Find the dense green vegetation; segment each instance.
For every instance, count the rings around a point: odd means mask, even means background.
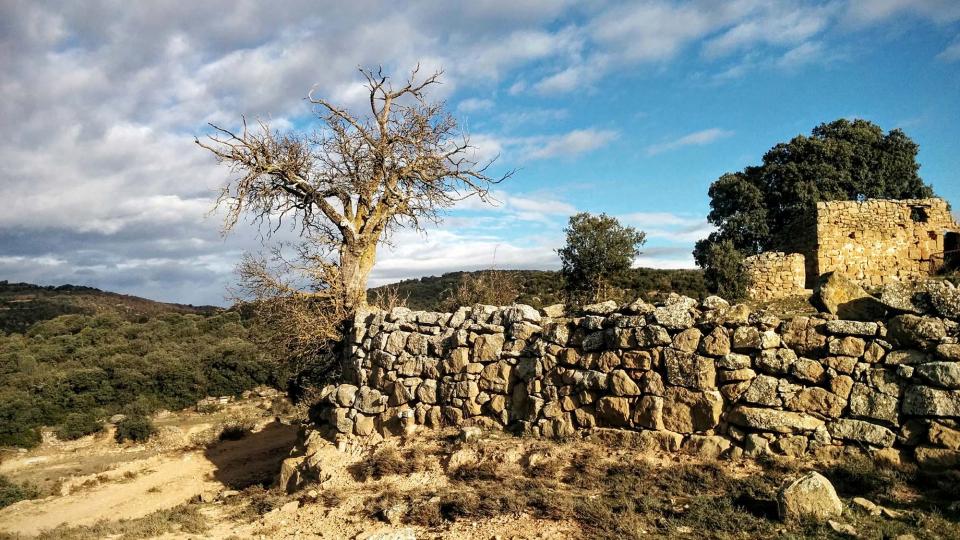
[[[632,262],[639,254],[639,247],[645,243],[645,234],[632,227],[625,227],[615,218],[602,214],[595,216],[588,213],[579,213],[570,217],[568,226],[564,231],[566,235],[566,245],[557,251],[562,263],[560,274],[564,277],[565,288],[572,301],[592,302],[606,300],[611,284],[630,270]]]
[[[104,312],[94,315],[64,315],[37,323],[24,333],[0,334],[0,445],[32,446],[39,442],[38,426],[56,426],[64,438],[75,438],[96,430],[111,414],[143,415],[162,408],[175,410],[189,406],[204,396],[237,394],[259,384],[282,385],[286,378],[282,371],[254,345],[252,332],[236,312],[224,312],[213,315],[162,313],[134,322],[115,312]]]
[[[854,200],[859,197],[899,199],[931,197],[934,191],[919,177],[918,145],[899,129],[884,132],[880,126],[863,119],[841,119],[814,127],[810,136],[799,135],[787,142],[775,145],[763,157],[760,165],[746,167],[741,171],[723,174],[709,188],[711,210],[707,219],[718,229],[696,244],[694,256],[700,266],[708,270],[706,277],[712,290],[724,296],[734,297],[743,292],[742,277],[737,259],[770,250],[794,251],[805,241],[803,233],[818,201]]]
[[[645,268],[633,268],[614,278],[610,285],[619,290],[621,296],[631,300],[639,296],[649,299],[657,293],[674,292],[698,298],[708,295],[702,272],[698,270],[668,270]],[[412,309],[423,310],[436,310],[442,305],[444,298],[457,288],[464,276],[478,272],[452,272],[446,274],[402,281],[397,283],[370,290],[370,302],[376,301],[377,292],[393,286],[401,298],[406,298],[406,305]],[[520,292],[517,302],[540,307],[564,301],[564,282],[559,272],[534,270],[487,270],[493,274],[507,275],[511,283],[519,283]]]
[[[0,476],[0,509],[22,500],[31,499],[37,497],[37,491],[28,486],[23,486],[15,484],[3,476]]]

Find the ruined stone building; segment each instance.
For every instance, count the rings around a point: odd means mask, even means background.
[[[821,275],[831,272],[839,273],[869,289],[931,275],[944,264],[956,259],[960,244],[960,225],[955,220],[946,201],[938,198],[925,199],[846,201],[819,202],[811,220],[797,227],[793,238],[784,239],[794,253],[772,252],[749,258],[745,265],[749,283],[748,292],[752,298],[762,300],[802,293],[804,287],[811,288]]]

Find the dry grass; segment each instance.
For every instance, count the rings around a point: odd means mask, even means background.
[[[174,508],[158,511],[141,518],[108,522],[104,521],[91,526],[67,527],[62,526],[40,534],[36,538],[40,540],[84,540],[108,537],[126,540],[149,538],[168,533],[202,534],[207,530],[206,520],[200,512],[198,505],[186,504]]]
[[[372,479],[378,480],[388,475],[407,475],[425,470],[431,465],[427,454],[419,447],[402,450],[390,447],[377,450],[369,459],[362,461],[351,467],[350,471],[356,480],[361,481]]]
[[[865,458],[853,458],[830,465],[815,467],[795,461],[769,459],[759,462],[761,470],[736,471],[729,463],[711,462],[664,465],[645,460],[640,452],[610,457],[611,452],[594,445],[573,445],[573,450],[559,457],[540,457],[522,470],[494,459],[482,459],[475,463],[462,465],[448,472],[449,485],[441,489],[390,490],[368,498],[362,510],[369,516],[395,523],[441,528],[449,521],[480,520],[523,512],[548,520],[573,520],[580,528],[579,537],[590,539],[693,536],[708,538],[837,538],[837,534],[824,523],[783,523],[777,514],[776,493],[789,478],[814,467],[832,480],[843,498],[862,496],[901,512],[901,519],[873,516],[857,510],[846,511],[841,521],[852,524],[864,538],[892,538],[905,533],[919,537],[960,537],[960,515],[951,515],[947,508],[956,499],[960,472],[950,471],[930,476],[910,467],[894,467]],[[404,474],[403,458],[395,451],[376,455],[366,466],[370,477],[380,474]]]

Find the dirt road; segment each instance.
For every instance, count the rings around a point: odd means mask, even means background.
[[[245,487],[274,477],[296,439],[296,427],[273,422],[241,440],[221,442],[203,450],[166,449],[153,452],[127,452],[127,461],[113,451],[110,468],[104,472],[66,478],[60,494],[37,500],[23,501],[0,510],[0,531],[28,535],[33,535],[64,523],[72,525],[90,525],[102,520],[130,519],[144,516],[158,510],[177,506],[204,492]],[[50,475],[72,470],[83,470],[86,460],[97,458],[97,446],[113,444],[111,440],[84,446],[80,452],[57,452],[51,448],[4,461],[0,469],[12,477],[42,474],[45,467]]]

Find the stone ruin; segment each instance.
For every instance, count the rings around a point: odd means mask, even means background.
[[[804,294],[805,290],[805,259],[803,255],[795,253],[773,252],[766,252],[759,255],[747,258],[742,265],[748,280],[746,292],[749,298],[761,301]]]
[[[788,238],[782,239],[782,244],[790,253],[766,253],[748,258],[744,265],[753,300],[764,300],[801,294],[795,284],[803,282],[811,289],[820,276],[832,272],[843,276],[864,287],[873,288],[925,278],[933,274],[952,257],[957,260],[960,247],[960,225],[955,220],[946,201],[936,198],[924,199],[847,201],[818,202],[815,215],[808,222],[794,224]],[[797,266],[797,256],[803,262]]]
[[[757,456],[770,452],[791,456],[828,456],[848,446],[904,451],[925,465],[960,467],[960,328],[955,317],[903,314],[875,322],[840,320],[830,314],[787,320],[712,296],[702,301],[674,295],[656,306],[639,301],[624,306],[611,302],[588,306],[581,315],[549,317],[527,305],[500,307],[477,305],[448,313],[416,312],[403,308],[357,315],[344,358],[345,383],[322,389],[311,440],[351,441],[408,434],[421,429],[471,425],[543,437],[564,437],[599,429],[633,434],[635,444],[668,451],[687,451],[715,457]],[[287,478],[305,478],[311,455],[309,444],[305,455],[287,460]]]

